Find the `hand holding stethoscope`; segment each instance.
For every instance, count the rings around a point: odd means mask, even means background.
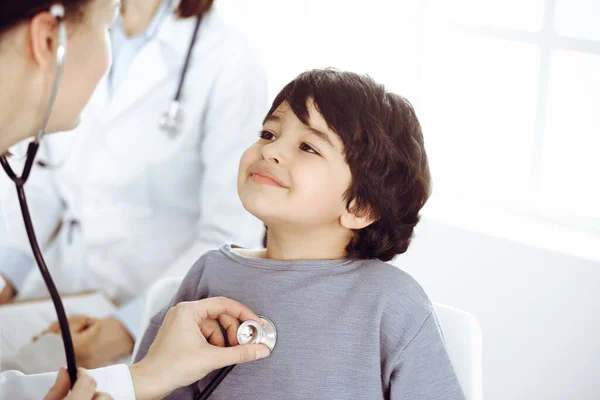
[[[154,342],[143,359],[129,368],[134,385],[136,399],[141,400],[153,398],[163,398],[176,389],[189,385],[201,379],[212,371],[231,365],[248,362],[267,357],[271,353],[267,345],[257,344],[247,344],[239,346],[225,347],[226,340],[219,327],[219,323],[226,328],[229,341],[235,343],[235,335],[243,331],[245,326],[252,326],[261,320],[249,308],[235,301],[222,297],[180,303],[168,311]],[[95,392],[95,382],[81,370],[72,392],[68,395],[70,384],[66,371],[62,370],[55,384],[44,400],[104,400],[110,397]]]

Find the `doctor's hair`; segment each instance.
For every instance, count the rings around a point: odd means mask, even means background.
[[[54,4],[62,4],[65,9],[65,19],[70,20],[80,20],[83,15],[83,8],[93,0],[0,0],[0,35],[12,27],[33,17],[40,12],[49,11]]]
[[[308,101],[313,101],[315,107],[327,122],[329,128],[339,136],[344,146],[344,155],[352,175],[352,181],[344,196],[347,208],[359,215],[367,215],[375,221],[364,229],[355,230],[345,250],[347,259],[376,259],[387,261],[406,251],[413,236],[414,228],[420,220],[419,213],[431,194],[431,177],[420,124],[412,106],[405,98],[390,92],[367,76],[330,69],[305,71],[284,87],[276,97],[266,117],[271,115],[283,102],[287,102],[296,116],[305,124],[309,123]]]
[[[214,0],[180,0],[179,4],[176,11],[177,16],[181,18],[199,17],[210,10],[213,5]]]

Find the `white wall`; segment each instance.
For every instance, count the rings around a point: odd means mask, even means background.
[[[424,219],[417,229],[416,237],[408,252],[393,262],[414,276],[425,288],[432,299],[467,310],[478,318],[483,331],[484,349],[483,371],[485,400],[575,399],[580,400],[600,399],[600,301],[600,263],[576,258],[475,233]]]

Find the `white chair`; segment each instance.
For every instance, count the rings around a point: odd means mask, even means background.
[[[434,302],[435,310],[444,335],[449,354],[460,383],[468,400],[482,400],[482,336],[480,327],[474,316],[461,310]],[[170,303],[181,282],[182,277],[171,277],[159,280],[150,288],[146,296],[139,333],[141,338],[151,318]],[[140,340],[137,341],[133,354],[136,354]]]
[[[138,331],[138,339],[135,344],[133,353],[132,362],[135,357],[142,338],[151,319],[155,315],[170,303],[180,285],[183,278],[181,277],[167,277],[159,280],[152,285],[145,296],[145,300],[140,323],[140,327]]]
[[[449,355],[462,388],[468,400],[482,400],[483,396],[482,381],[482,334],[480,326],[478,322],[474,316],[464,311],[448,306],[437,303],[433,303],[444,337]]]

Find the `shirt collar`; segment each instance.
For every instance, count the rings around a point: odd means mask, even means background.
[[[113,33],[113,39],[119,40],[119,42],[130,40],[137,41],[142,40],[142,42],[147,42],[154,38],[158,33],[163,21],[168,13],[171,11],[171,0],[163,0],[160,5],[147,28],[142,34],[130,37],[128,37],[124,30],[122,17],[120,16]]]
[[[171,9],[170,5],[171,1],[169,0],[164,0],[155,14],[151,22],[146,30],[143,35],[147,39],[149,40],[155,37],[158,32],[161,25],[167,13]]]

